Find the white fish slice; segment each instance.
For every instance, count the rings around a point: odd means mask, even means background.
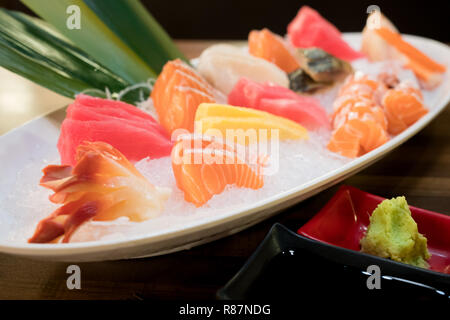
[[[289,81],[286,73],[275,65],[263,59],[255,57],[235,46],[223,44],[211,46],[202,53],[199,59],[197,69],[201,75],[207,79],[211,84],[219,90],[228,95],[237,81],[242,77],[246,77],[257,82],[264,82],[269,81],[285,87],[289,87]]]

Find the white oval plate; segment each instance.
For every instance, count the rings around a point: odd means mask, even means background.
[[[409,128],[382,146],[371,152],[350,162],[345,165],[322,176],[284,192],[279,193],[263,200],[228,212],[188,223],[182,226],[169,227],[147,235],[140,235],[132,238],[63,244],[32,244],[0,240],[0,252],[40,259],[59,261],[96,261],[135,258],[164,254],[188,248],[215,240],[238,232],[272,216],[277,212],[297,203],[339,182],[363,169],[400,145],[421,130],[445,108],[450,99],[450,80],[447,72],[444,81],[437,90],[432,103],[428,105],[431,111]],[[36,119],[0,137],[0,165],[2,176],[0,183],[0,201],[5,201],[6,196],[16,178],[16,174],[20,169],[54,150],[59,133],[59,127],[64,115],[63,109],[47,116]],[[450,68],[450,47],[436,41],[415,36],[405,36],[406,39],[432,57]],[[357,48],[360,41],[360,33],[345,34],[346,39]],[[0,223],[6,220],[6,214],[11,219],[10,213],[2,211],[0,215]],[[20,215],[19,209],[14,215]]]

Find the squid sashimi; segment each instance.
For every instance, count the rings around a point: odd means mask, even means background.
[[[180,135],[179,140],[172,150],[172,166],[177,185],[184,193],[185,200],[192,203],[198,207],[203,205],[209,201],[214,195],[222,193],[227,185],[233,185],[242,188],[260,189],[264,184],[262,172],[263,163],[258,156],[253,158],[247,156],[238,145],[228,144],[214,136],[195,135]]]
[[[388,122],[388,131],[392,134],[397,134],[402,132],[428,112],[424,105],[422,94],[419,89],[416,88],[410,84],[403,82],[398,85],[394,88],[387,91],[383,98],[382,103]]]
[[[178,59],[166,63],[161,73],[158,77],[154,85],[151,96],[155,108],[161,124],[169,133],[173,133],[177,129],[184,129],[193,132],[195,112],[199,104],[205,102],[216,102],[216,93],[214,88],[195,70],[182,61]]]
[[[249,108],[238,107],[229,105],[213,104],[203,103],[197,109],[195,121],[195,132],[198,133],[212,135],[220,135],[221,138],[234,141],[237,139],[238,143],[247,145],[259,142],[265,142],[269,139],[291,140],[308,139],[308,131],[301,125],[291,120],[262,111]]]
[[[131,161],[138,161],[146,157],[157,158],[170,155],[171,149],[173,145],[167,132],[153,117],[135,107],[122,102],[92,97],[84,95],[78,95],[73,103],[68,107],[66,117],[61,126],[61,130],[57,146],[61,159],[61,164],[74,166],[76,162],[76,150],[83,141],[102,141],[111,145],[122,153]]]
[[[249,33],[248,39],[249,53],[256,57],[262,58],[277,65],[281,69],[288,73],[292,72],[300,67],[299,63],[293,52],[293,48],[290,48],[283,38],[273,33],[265,28],[260,31],[254,30]]]
[[[365,29],[363,30],[362,49],[367,56],[373,61],[392,59],[399,59],[405,63],[405,67],[409,68],[413,71],[420,81],[421,86],[426,89],[433,89],[441,83],[446,70],[445,66],[435,61],[403,39],[400,34],[390,21],[379,12],[375,12],[368,17]]]
[[[367,76],[358,73],[349,77],[341,89],[339,93],[338,97],[334,103],[333,126],[334,130],[331,138],[327,146],[329,150],[339,153],[344,156],[352,158],[362,155],[380,146],[389,140],[389,136],[387,132],[387,121],[384,113],[379,101],[380,92],[384,92],[385,89],[382,83],[368,78]]]
[[[342,60],[350,61],[364,57],[362,53],[357,51],[352,48],[343,40],[340,32],[337,28],[324,18],[315,10],[307,6],[303,6],[299,11],[297,15],[289,25],[287,29],[289,38],[291,42],[295,47],[304,48],[318,47]]]
[[[274,64],[263,59],[251,55],[240,48],[230,45],[220,44],[209,47],[201,54],[197,68],[200,74],[216,88],[228,95],[237,81],[242,77],[246,77],[257,82],[265,82],[269,81],[284,87],[289,87],[289,80],[287,74]]]
[[[320,128],[325,128],[330,129],[330,120],[325,110],[320,104],[318,100],[309,96],[300,95],[286,88],[270,83],[258,83],[242,77],[236,84],[228,96],[228,103],[235,106],[246,107],[263,111],[292,120],[300,124],[309,130],[314,130]]]
[[[169,189],[155,187],[145,178],[136,169],[123,154],[109,144],[102,142],[84,142],[77,147],[76,162],[75,166],[63,165],[49,165],[43,169],[44,175],[39,184],[55,192],[50,197],[50,202],[62,205],[48,217],[39,222],[33,236],[29,239],[29,243],[65,242],[69,242],[72,235],[85,221],[94,220],[103,221],[114,220],[120,217],[127,217],[130,221],[139,222],[157,216],[163,209],[164,204],[170,193]]]

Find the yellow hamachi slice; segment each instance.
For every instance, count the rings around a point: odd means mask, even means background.
[[[308,132],[304,127],[291,120],[262,111],[248,108],[212,103],[201,103],[197,109],[195,117],[195,132],[215,136],[220,135],[222,139],[237,141],[238,143],[245,144],[264,141],[264,140],[278,137],[281,140],[285,140],[308,139]],[[252,135],[253,131],[257,135]]]

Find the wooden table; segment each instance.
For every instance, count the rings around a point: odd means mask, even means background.
[[[214,299],[216,291],[235,274],[258,245],[275,222],[279,222],[295,230],[313,216],[336,191],[338,185],[293,207],[266,221],[237,234],[190,250],[152,258],[133,260],[93,263],[80,263],[82,278],[82,290],[68,290],[66,286],[66,269],[69,264],[37,261],[0,254],[0,299],[180,299],[187,300]],[[448,107],[442,114],[420,133],[377,163],[367,169],[343,182],[373,193],[386,197],[405,195],[410,204],[450,215],[450,111]],[[58,108],[69,101],[8,72],[0,69],[0,134],[37,116]],[[190,57],[196,56],[212,41],[178,41],[179,46]]]

